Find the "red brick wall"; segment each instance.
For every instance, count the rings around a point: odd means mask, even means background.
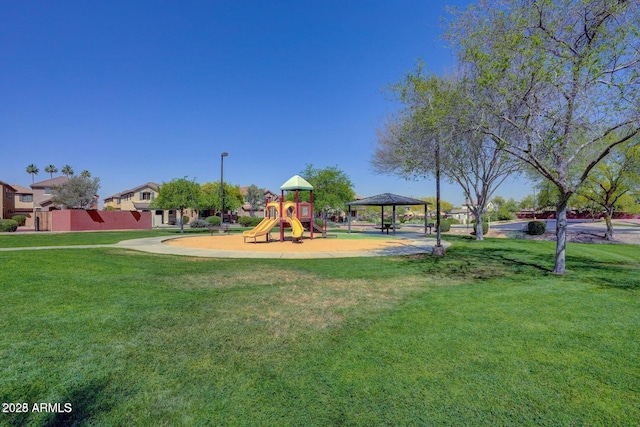
[[[70,231],[111,230],[152,229],[151,212],[121,211],[78,210],[56,210],[51,212],[51,231]]]

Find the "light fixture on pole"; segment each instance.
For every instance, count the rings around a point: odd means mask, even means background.
[[[221,223],[225,222],[224,221],[224,206],[225,202],[224,181],[223,169],[224,161],[224,157],[225,157],[229,156],[227,152],[222,152],[221,155],[221,177],[220,181],[221,201],[222,201],[220,214],[221,216]]]

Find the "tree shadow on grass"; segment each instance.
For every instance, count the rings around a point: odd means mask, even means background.
[[[42,425],[43,427],[82,426],[87,424],[91,418],[100,413],[109,411],[113,409],[114,398],[109,391],[108,383],[106,379],[99,379],[70,389],[59,401],[61,410],[59,412],[51,413],[49,418]],[[122,400],[122,394],[123,390],[118,390],[117,400]],[[71,404],[71,411],[65,411],[65,403]]]
[[[566,274],[570,276],[575,273],[579,273],[584,282],[604,288],[612,288],[624,290],[636,290],[640,289],[640,264],[636,263],[620,261],[599,261],[592,258],[582,257],[578,255],[567,256],[567,264],[570,271]]]
[[[451,279],[470,280],[468,279],[481,280],[503,277],[515,274],[523,274],[536,275],[549,273],[553,270],[548,265],[548,260],[539,254],[523,252],[515,254],[512,250],[500,248],[473,248],[465,247],[459,248],[451,247],[443,258],[426,254],[411,257],[407,257],[407,262],[414,267],[418,267],[424,274],[436,276],[444,276]]]

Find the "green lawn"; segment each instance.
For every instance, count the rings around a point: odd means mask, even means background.
[[[248,425],[307,426],[360,425],[514,425],[619,426],[636,425],[640,417],[640,251],[637,246],[569,244],[567,276],[552,275],[554,243],[489,239],[483,242],[447,237],[453,244],[443,259],[427,256],[314,260],[232,260],[153,255],[115,249],[61,249],[54,251],[0,252],[0,312],[0,397],[3,402],[72,403],[72,413],[0,413],[0,425],[54,426],[81,425],[141,426],[178,425]]]
[[[167,235],[168,236],[180,234],[180,229],[167,228],[165,229],[158,229],[131,231],[79,232],[70,232],[52,233],[48,232],[36,233],[23,233],[21,232],[0,234],[0,248],[32,247],[37,246],[64,246],[85,245],[114,244],[124,240],[160,236]],[[185,233],[209,233],[208,229],[195,229],[185,228]]]

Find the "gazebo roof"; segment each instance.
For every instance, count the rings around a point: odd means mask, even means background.
[[[301,190],[313,190],[313,186],[307,181],[303,178],[298,175],[295,175],[285,182],[280,188],[282,191]]]
[[[385,193],[346,203],[346,205],[354,205],[377,206],[407,205],[428,205],[432,203],[421,200],[403,196],[390,193]]]

